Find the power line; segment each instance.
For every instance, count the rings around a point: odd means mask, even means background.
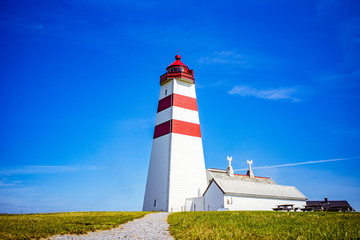
[[[339,158],[335,159],[319,160],[303,162],[295,163],[284,164],[268,166],[257,167],[253,167],[253,169],[260,169],[271,168],[284,167],[300,165],[311,164],[317,163],[330,162],[339,161],[355,159],[359,159],[360,157],[353,157],[349,158]],[[249,169],[237,169],[233,171],[238,171],[247,170]]]

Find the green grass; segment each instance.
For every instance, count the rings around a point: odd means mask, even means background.
[[[240,211],[238,212],[183,212],[170,214],[168,218],[171,234],[177,239],[299,239],[360,239],[360,213],[318,212],[309,212],[305,213],[287,212],[252,212]]]
[[[148,213],[146,212],[69,212],[67,213],[30,214],[0,214],[0,239],[37,239],[49,237],[49,236],[59,234],[82,234],[91,231],[110,229],[134,219],[142,217]]]

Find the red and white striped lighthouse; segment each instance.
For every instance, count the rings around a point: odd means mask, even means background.
[[[167,72],[160,77],[160,83],[161,87],[156,120],[153,141],[150,161],[143,207],[143,211],[184,211],[186,198],[198,197],[203,193],[207,185],[205,165],[196,97],[194,73],[184,64],[180,60],[180,55],[175,56],[176,61],[169,65],[166,69]]]

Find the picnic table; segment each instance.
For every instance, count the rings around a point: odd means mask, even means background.
[[[304,212],[309,211],[313,211],[311,212],[316,211],[324,211],[324,209],[322,205],[306,205],[305,208],[301,208],[302,211]]]
[[[281,205],[277,205],[277,207],[272,209],[275,211],[296,211],[300,208],[295,207],[294,209],[294,204],[283,204]]]

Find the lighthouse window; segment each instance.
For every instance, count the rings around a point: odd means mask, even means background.
[[[154,200],[154,206],[155,208],[157,204],[157,200]]]
[[[165,89],[165,95],[167,95],[167,89]]]
[[[169,72],[182,72],[185,70],[181,67],[174,67],[176,68],[172,68],[167,71]]]

